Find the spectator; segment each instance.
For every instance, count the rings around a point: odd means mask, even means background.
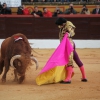
[[[59,13],[60,14],[64,14],[63,13],[60,9],[61,8],[57,7],[56,8],[53,14],[53,17],[57,17]]]
[[[5,3],[3,3],[1,11],[1,14],[12,14],[11,8],[6,6],[8,5]]]
[[[30,14],[33,15],[35,17],[43,17],[42,11],[38,10],[38,8],[39,7],[35,6],[33,12]]]
[[[90,12],[86,6],[87,5],[83,5],[83,7],[81,11],[81,14],[88,14],[89,16]]]
[[[30,2],[34,2],[34,0],[30,0]]]
[[[70,3],[69,8],[65,10],[65,14],[77,14],[77,12],[74,8],[72,3]]]
[[[19,6],[17,10],[17,14],[20,15],[30,15],[30,13],[28,9],[28,8],[25,7],[25,5],[21,5],[23,6]]]
[[[40,2],[40,0],[30,0],[30,2]]]
[[[23,15],[23,7],[21,6],[19,6],[17,10],[17,15]]]
[[[0,13],[1,15],[2,6],[0,1]]]
[[[20,0],[23,2],[29,2],[31,0]]]
[[[23,15],[30,15],[30,13],[28,9],[28,8],[25,7],[25,5],[21,6],[23,7],[22,11],[23,9]]]
[[[61,0],[62,3],[66,1],[65,0]]]
[[[52,17],[52,12],[50,12],[45,6],[43,9],[43,17]]]
[[[92,14],[100,14],[100,5],[98,3],[95,8],[94,10],[93,8]]]
[[[46,0],[38,0],[38,2],[46,2]]]
[[[61,0],[51,0],[51,2],[61,2]]]
[[[38,2],[54,2],[54,0],[38,0]]]
[[[61,0],[61,2],[73,2],[73,0],[72,1],[70,0]]]

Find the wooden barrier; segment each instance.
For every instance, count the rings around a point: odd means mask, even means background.
[[[58,39],[59,30],[57,26],[56,27],[55,22],[57,18],[58,17],[50,18],[35,18],[31,15],[1,15],[0,18],[0,39],[8,37],[16,33],[22,33],[26,35],[29,39]],[[73,22],[76,27],[75,31],[76,35],[75,34],[74,39],[100,39],[100,15],[80,15],[76,14],[78,15],[59,15],[59,17],[63,17],[72,22]]]

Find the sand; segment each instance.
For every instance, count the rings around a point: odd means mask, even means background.
[[[100,49],[77,49],[78,55],[79,53],[80,58],[84,64],[85,69],[88,82],[81,82],[81,73],[77,65],[74,62],[74,68],[75,74],[72,79],[71,84],[61,84],[59,83],[55,84],[51,84],[39,86],[35,83],[35,79],[38,74],[42,68],[43,68],[47,61],[54,51],[54,49],[34,49],[35,51],[39,53],[40,54],[35,53],[35,52],[33,53],[36,58],[37,58],[39,62],[39,67],[37,71],[35,68],[35,63],[33,63],[34,65],[29,68],[26,73],[26,78],[22,84],[19,84],[15,82],[13,82],[14,75],[13,74],[13,70],[11,67],[7,75],[7,79],[5,84],[4,84],[0,81],[0,100],[100,100],[100,63]],[[2,75],[0,75],[0,79],[1,79]]]

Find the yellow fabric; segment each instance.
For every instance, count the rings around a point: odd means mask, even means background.
[[[67,70],[66,72],[65,66],[58,66],[52,69],[37,76],[36,81],[37,85],[41,85],[45,84],[56,83],[61,81],[65,79],[67,75]],[[73,72],[73,74],[74,74],[74,73]]]

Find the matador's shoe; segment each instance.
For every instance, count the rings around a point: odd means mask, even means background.
[[[89,80],[85,79],[81,79],[82,82],[87,82]]]
[[[60,81],[61,84],[71,84],[71,81]]]

